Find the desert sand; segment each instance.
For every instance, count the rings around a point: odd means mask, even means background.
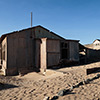
[[[0,100],[43,100],[43,98],[47,96],[51,97],[56,96],[59,91],[63,89],[67,89],[76,84],[86,79],[91,78],[97,75],[98,74],[100,74],[100,72],[91,74],[90,75],[86,75],[86,69],[89,68],[100,67],[100,62],[96,62],[98,63],[94,63],[86,65],[81,66],[77,66],[62,68],[54,70],[52,70],[48,69],[45,76],[41,73],[32,72],[27,74],[23,76],[4,76],[0,75],[0,82],[3,83],[4,83],[4,85],[0,85]],[[100,100],[100,78],[93,81],[88,84],[83,85],[78,87],[79,88],[74,88],[72,92],[63,96],[58,96],[60,97],[56,100]]]

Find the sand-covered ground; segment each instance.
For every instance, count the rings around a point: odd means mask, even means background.
[[[0,76],[0,82],[4,83],[5,85],[3,86],[2,84],[2,89],[0,86],[0,100],[43,100],[44,97],[47,96],[51,97],[56,96],[59,91],[63,89],[67,89],[76,84],[88,78],[91,78],[97,75],[98,74],[100,74],[100,72],[88,75],[86,75],[86,70],[87,68],[100,67],[100,62],[96,62],[98,63],[94,63],[83,66],[75,66],[67,68],[63,68],[55,70],[47,70],[46,75],[44,76],[40,73],[34,73],[36,72],[29,73],[21,77],[22,76],[11,76],[3,77],[5,76]],[[56,100],[100,100],[100,78],[93,81],[88,84],[79,86],[78,88],[72,89],[74,90],[70,93],[63,96],[58,96],[60,97]]]

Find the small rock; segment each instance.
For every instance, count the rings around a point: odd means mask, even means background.
[[[43,95],[46,96],[48,94],[46,93]]]
[[[49,97],[46,96],[43,100],[49,100]]]
[[[42,81],[45,82],[46,82],[46,80]]]
[[[64,96],[66,90],[64,89],[65,90],[61,90],[58,92],[58,96]]]
[[[100,76],[100,74],[97,74],[98,79]]]
[[[72,86],[71,85],[70,90],[73,90],[74,88],[74,86]]]
[[[100,77],[100,74],[97,74],[98,77]]]
[[[83,84],[87,84],[92,80],[90,79],[85,79],[87,80],[83,81]]]
[[[58,92],[58,96],[65,96],[63,95],[67,94],[73,90],[69,89],[63,89],[65,90],[61,90]]]
[[[59,99],[58,98],[58,96],[54,96],[50,99],[53,100]]]

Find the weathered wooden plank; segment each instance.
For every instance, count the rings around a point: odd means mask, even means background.
[[[86,71],[87,75],[98,72],[99,70],[100,72],[100,67],[95,67],[97,68],[92,68],[86,69]]]

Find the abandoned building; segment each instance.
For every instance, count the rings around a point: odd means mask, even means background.
[[[79,53],[80,57],[78,58],[80,58],[80,62],[83,62],[84,64],[89,62],[93,62],[100,61],[100,39],[96,39],[95,42],[94,40],[92,44],[87,44],[85,45],[79,44]]]
[[[4,75],[13,75],[18,74],[20,71],[25,72],[23,71],[34,70],[45,70],[48,68],[59,64],[62,59],[69,61],[79,62],[79,41],[77,40],[71,40],[65,39],[58,35],[41,26],[37,26],[35,27],[34,27],[18,31],[2,35],[0,39],[0,58],[1,70],[3,71]]]
[[[97,39],[93,41],[94,42],[90,44],[86,44],[85,47],[90,48],[88,49],[100,50],[100,39]]]
[[[93,43],[93,49],[98,50],[100,50],[100,39],[96,39]]]

